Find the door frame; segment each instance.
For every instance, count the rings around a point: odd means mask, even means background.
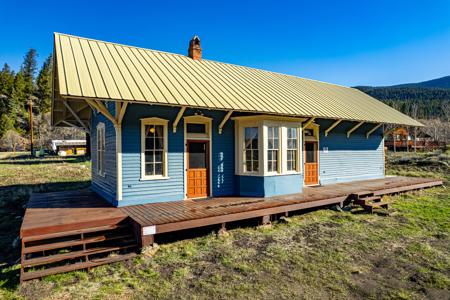
[[[183,161],[184,159],[183,166],[184,170],[183,171],[184,183],[183,188],[184,200],[197,199],[195,198],[188,198],[187,195],[187,158],[188,160],[187,143],[189,141],[207,141],[209,145],[208,154],[208,177],[209,183],[208,185],[209,189],[207,197],[213,197],[212,182],[212,122],[212,118],[207,117],[200,115],[195,115],[191,116],[186,116],[182,119],[184,119],[183,141],[184,149]],[[207,133],[205,135],[201,136],[194,134],[189,135],[187,132],[187,123],[200,124],[205,124]]]
[[[302,130],[303,139],[302,150],[304,154],[302,156],[303,178],[303,186],[319,186],[321,181],[320,180],[320,148],[319,129],[319,125],[314,123],[313,123],[308,126]],[[305,146],[306,142],[315,142],[317,145],[316,156],[317,154],[317,172],[318,176],[317,180],[317,184],[306,185],[305,182],[305,169],[306,155]],[[305,136],[305,130],[307,129],[312,129],[313,131],[313,136]]]
[[[210,142],[208,138],[208,140],[196,139],[187,139],[186,142],[186,157],[187,157],[185,174],[186,178],[186,198],[189,199],[202,199],[210,197],[210,190],[211,192],[210,183],[211,185],[210,178],[211,169],[210,165],[211,161],[210,156],[210,145],[209,147]],[[191,143],[205,143],[206,145],[206,161],[207,183],[207,195],[204,197],[193,197],[189,198],[187,195],[187,173],[189,169],[188,164],[189,166],[189,157],[190,153],[188,150],[190,142]]]

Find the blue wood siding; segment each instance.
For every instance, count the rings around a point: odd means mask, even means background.
[[[123,192],[122,201],[116,204],[120,206],[134,204],[181,200],[185,198],[184,181],[185,172],[184,167],[184,125],[183,118],[179,123],[175,134],[172,130],[174,121],[180,108],[162,106],[138,105],[134,104],[128,106],[122,124],[122,164]],[[184,116],[194,115],[194,113],[201,113],[206,117],[212,118],[212,147],[211,160],[212,190],[213,196],[234,195],[234,128],[231,120],[226,124],[221,135],[218,134],[218,127],[226,112],[204,110],[202,111],[189,109],[185,111]],[[169,120],[168,129],[168,179],[150,180],[141,180],[141,118],[156,117]]]
[[[303,185],[303,174],[292,174],[290,175],[266,176],[237,176],[237,191],[240,196],[261,197],[267,197],[288,194],[301,193]]]
[[[365,124],[352,133],[349,139],[345,133],[357,123],[353,122],[343,122],[331,131],[326,138],[323,132],[334,122],[331,120],[322,120],[317,123],[320,125],[319,156],[319,175],[321,184],[329,184],[359,180],[382,178],[384,177],[384,171],[383,134],[381,128],[375,132],[367,139],[365,134],[375,125]],[[328,154],[323,148],[328,148]]]
[[[92,189],[106,199],[112,203],[114,203],[116,198],[116,157],[115,130],[113,124],[105,117],[102,114],[94,112],[92,116],[91,129],[91,149],[92,171]],[[105,123],[105,177],[98,175],[97,170],[97,125],[101,122]],[[108,102],[107,106],[113,116],[115,112],[115,106],[113,102]]]

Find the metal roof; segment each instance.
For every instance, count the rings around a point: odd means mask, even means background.
[[[194,60],[186,56],[73,36],[55,33],[54,40],[54,49],[56,73],[55,88],[56,98],[86,98],[106,100],[117,100],[157,104],[206,108],[296,116],[314,117],[417,126],[422,124],[356,89],[278,73],[203,59]]]

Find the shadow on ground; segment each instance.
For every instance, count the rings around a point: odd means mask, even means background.
[[[77,163],[84,162],[88,160],[88,158],[81,156],[72,156],[61,158],[62,157],[53,156],[42,158],[32,158],[28,156],[18,156],[20,157],[10,158],[0,160],[0,165],[4,164],[13,165],[35,165],[65,163]]]

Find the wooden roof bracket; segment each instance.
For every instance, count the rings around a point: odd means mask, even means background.
[[[128,104],[128,102],[116,102],[116,119],[118,124],[122,124],[122,121],[126,111]]]
[[[312,122],[313,123],[316,118],[317,117],[312,117],[302,126],[302,130],[309,126]]]
[[[352,133],[362,125],[364,124],[364,121],[358,123],[349,130],[347,132],[347,138],[349,138],[351,134]]]
[[[63,103],[67,109],[74,117],[81,126],[86,132],[90,132],[88,131],[90,130],[89,125],[88,125],[83,122],[82,121],[72,108],[67,102],[66,100],[62,100]]]
[[[179,111],[176,118],[173,123],[173,133],[176,133],[178,124],[182,117],[186,109],[186,108],[184,105]]]
[[[117,126],[118,124],[116,120],[110,113],[102,102],[98,100],[95,100],[85,99],[87,102],[101,113],[115,125],[113,126]]]
[[[380,124],[379,124],[375,126],[369,131],[366,133],[366,138],[368,139],[370,135],[383,125],[381,122]]]
[[[229,119],[231,116],[233,112],[231,109],[225,116],[219,125],[218,130],[219,134],[222,134],[223,127],[224,127],[226,123]]]
[[[342,119],[339,119],[335,121],[330,127],[325,130],[325,136],[326,138],[331,131],[333,129],[340,123],[342,122]]]

